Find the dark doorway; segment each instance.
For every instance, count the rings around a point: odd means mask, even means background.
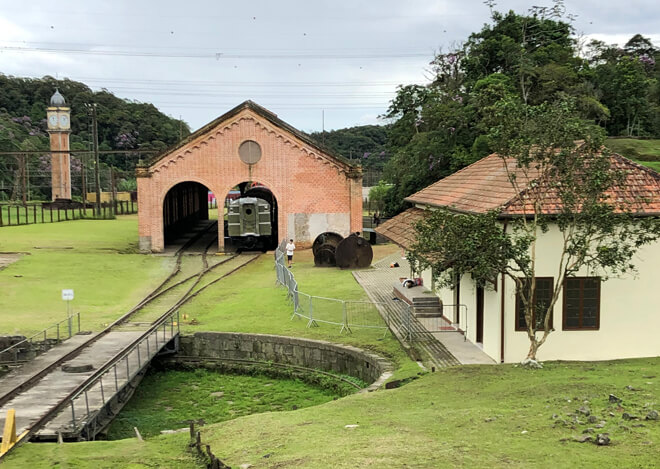
[[[195,182],[183,182],[176,185],[169,190],[164,200],[163,207],[163,217],[164,237],[165,245],[175,243],[182,237],[184,237],[193,232],[198,231],[200,224],[208,223],[209,217],[208,198],[209,190],[202,184]]]
[[[483,287],[478,286],[476,293],[476,343],[483,343],[483,333],[484,311],[484,291]]]
[[[225,249],[243,251],[260,250],[264,251],[275,249],[279,241],[278,228],[278,210],[277,201],[270,189],[260,183],[251,181],[246,181],[239,184],[226,195],[225,202],[224,218],[225,228]]]

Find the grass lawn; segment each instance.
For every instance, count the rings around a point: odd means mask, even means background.
[[[150,370],[136,391],[131,400],[112,423],[108,435],[109,440],[135,437],[134,427],[138,428],[143,437],[158,436],[161,430],[173,430],[187,427],[189,419],[207,424],[216,423],[251,414],[273,411],[281,411],[318,405],[342,396],[336,392],[319,386],[311,385],[299,380],[274,378],[263,375],[245,375],[221,373],[200,368],[193,370]],[[356,391],[352,387],[346,395]]]
[[[255,468],[456,467],[656,467],[660,449],[660,421],[643,420],[651,409],[660,410],[660,358],[591,363],[546,363],[545,369],[530,371],[511,365],[454,367],[418,376],[419,368],[404,353],[395,339],[378,331],[360,330],[341,335],[338,327],[327,325],[307,329],[305,320],[290,320],[291,310],[284,288],[276,286],[272,257],[269,253],[187,305],[183,312],[189,316],[183,332],[210,330],[257,332],[306,337],[356,345],[389,357],[397,365],[396,378],[417,377],[401,388],[356,395],[294,411],[260,413],[202,427],[203,439],[221,459],[233,467],[250,464]],[[55,318],[64,307],[59,295],[59,288],[76,288],[74,309],[83,311],[83,325],[100,323],[121,314],[169,271],[173,259],[133,254],[137,237],[135,217],[123,217],[115,221],[82,221],[0,229],[0,251],[26,251],[32,253],[0,272],[0,288],[12,295],[0,297],[0,322],[3,331],[50,322],[43,315],[52,310]],[[140,467],[185,468],[198,467],[187,449],[188,434],[154,436],[141,443],[135,439],[71,444],[25,444],[4,462],[7,468],[81,468]],[[302,292],[346,299],[362,299],[364,293],[348,271],[313,268],[311,251],[297,252],[293,269]],[[609,433],[613,445],[605,447],[571,441],[588,428]],[[377,246],[375,259],[397,249],[390,246]],[[608,403],[609,393],[622,398],[622,406]],[[582,407],[595,417],[593,423],[577,410]],[[632,421],[621,419],[624,411],[640,418]],[[188,393],[182,399],[197,402],[206,402]],[[210,413],[216,411],[214,403],[203,403]],[[194,318],[199,324],[188,324]]]
[[[417,364],[411,361],[391,334],[378,329],[355,329],[352,334],[340,333],[341,326],[320,323],[319,327],[307,328],[307,320],[292,318],[293,305],[286,300],[286,289],[275,284],[274,257],[270,252],[231,276],[231,282],[222,282],[212,289],[201,294],[191,303],[183,306],[180,311],[188,317],[182,321],[182,332],[190,334],[196,331],[228,331],[272,334],[301,337],[347,344],[371,350],[384,356],[392,361],[398,369],[395,378],[404,378],[417,374],[420,370]],[[292,270],[298,282],[300,291],[308,294],[348,300],[367,300],[366,294],[353,277],[351,271],[332,268],[318,268],[313,266],[313,255],[311,250],[296,251],[294,264]],[[394,245],[380,245],[375,247],[374,259],[380,258],[398,250]]]
[[[173,266],[174,259],[136,254],[137,216],[121,216],[116,220],[83,220],[49,224],[40,224],[0,228],[0,252],[25,252],[29,254],[0,271],[0,288],[3,292],[0,298],[0,334],[27,334],[35,332],[66,317],[66,304],[61,299],[61,289],[74,288],[75,298],[71,303],[72,312],[81,311],[81,328],[97,331],[137,303],[139,299],[164,278]]]
[[[209,443],[216,455],[233,467],[250,464],[255,468],[302,468],[413,467],[418,468],[457,467],[527,468],[620,467],[657,468],[660,440],[660,421],[643,420],[649,410],[660,408],[660,358],[592,363],[548,362],[543,370],[527,370],[512,365],[455,367],[428,374],[400,388],[350,396],[314,407],[285,412],[269,412],[202,427],[203,440]],[[135,439],[113,442],[85,443],[60,446],[53,444],[27,444],[7,460],[6,467],[46,468],[51,467],[128,467],[129,461],[151,467],[173,467],[185,457],[185,435],[171,435],[147,439],[140,454],[135,451],[140,447]],[[609,434],[613,444],[606,447],[574,442],[588,428]],[[622,405],[608,403],[609,393],[622,399]],[[595,417],[595,423],[588,423],[588,417],[578,411],[582,407]],[[641,419],[628,421],[622,418],[625,411]],[[170,454],[173,463],[163,463]]]

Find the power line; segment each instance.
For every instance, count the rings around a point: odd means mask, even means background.
[[[18,52],[95,55],[102,56],[116,56],[166,58],[211,59],[218,61],[229,59],[236,60],[248,59],[253,60],[298,60],[302,59],[317,60],[357,59],[372,60],[378,59],[382,60],[411,58],[429,58],[430,53],[396,53],[380,54],[366,53],[346,54],[328,53],[322,54],[317,52],[299,53],[229,53],[225,52],[205,53],[152,52],[135,50],[136,51],[125,50],[70,48],[38,47],[0,46],[0,50]]]

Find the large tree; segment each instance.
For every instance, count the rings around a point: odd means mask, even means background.
[[[635,216],[646,201],[632,198],[622,198],[628,175],[602,147],[603,131],[577,116],[573,102],[562,101],[534,106],[526,104],[517,99],[505,99],[496,106],[498,125],[491,131],[491,143],[501,159],[516,197],[508,205],[508,209],[515,207],[518,215],[508,221],[506,228],[497,211],[485,215],[456,213],[449,210],[436,210],[417,226],[417,239],[410,256],[416,269],[432,268],[440,285],[452,286],[455,277],[470,273],[478,284],[489,287],[500,274],[512,279],[522,303],[530,346],[526,359],[535,364],[538,350],[551,332],[551,312],[562,291],[564,279],[575,275],[582,270],[597,271],[604,278],[626,274],[634,270],[631,259],[640,247],[657,240],[660,236],[659,218]],[[552,297],[549,302],[542,304],[535,301],[538,241],[551,229],[559,231],[561,242]]]

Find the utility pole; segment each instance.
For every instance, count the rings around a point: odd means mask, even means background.
[[[95,102],[91,107],[92,115],[93,148],[95,160],[95,174],[96,196],[96,213],[97,217],[101,217],[101,195],[100,172],[100,164],[98,142],[97,113],[97,107]]]
[[[21,174],[22,186],[21,190],[22,194],[22,199],[23,205],[26,205],[27,201],[26,178],[26,172],[27,156],[28,155],[25,154],[21,155]]]
[[[85,164],[86,156],[82,155],[80,159],[81,163],[81,186],[83,210],[85,210],[85,214],[86,212],[86,194],[87,190],[86,185],[86,178],[85,176],[86,166]]]
[[[116,205],[117,190],[116,189],[116,176],[115,172],[114,167],[110,167],[111,179],[111,190],[112,206],[110,211],[112,219],[116,215],[115,211]]]

